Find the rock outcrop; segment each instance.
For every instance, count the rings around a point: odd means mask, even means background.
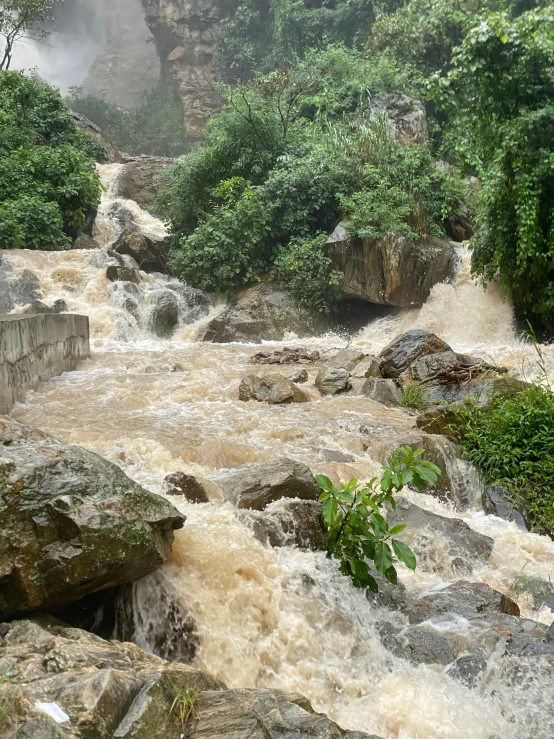
[[[427,116],[424,104],[420,101],[409,97],[401,92],[393,92],[372,98],[370,104],[372,116],[376,117],[385,114],[387,115],[391,136],[402,144],[418,144],[423,145],[429,141],[429,132]]]
[[[80,113],[73,111],[69,111],[69,114],[79,129],[80,129],[90,137],[105,150],[107,161],[111,163],[121,163],[123,159],[122,155],[116,147],[104,133],[100,127]]]
[[[324,330],[327,324],[322,316],[305,308],[283,290],[270,282],[264,281],[241,292],[234,303],[208,324],[202,336],[202,340],[218,343],[240,342],[259,343],[263,340],[274,341],[281,341],[287,332],[294,332],[300,337],[311,336]]]
[[[167,70],[176,84],[183,103],[185,116],[185,126],[188,136],[192,141],[201,139],[207,118],[216,110],[218,103],[213,84],[214,58],[218,36],[218,26],[224,15],[224,4],[217,2],[202,0],[143,0],[146,21],[157,42],[163,69]]]
[[[12,617],[18,614],[73,602],[89,593],[138,579],[160,566],[170,553],[174,530],[183,526],[184,519],[178,511],[163,498],[149,492],[131,480],[116,466],[97,455],[75,446],[69,446],[42,432],[19,424],[12,420],[0,417],[0,579],[0,618]]]
[[[169,179],[163,173],[175,164],[173,159],[164,157],[157,157],[143,156],[127,162],[122,170],[118,179],[116,197],[132,200],[139,204],[143,209],[154,205],[157,198],[168,185]]]
[[[335,269],[343,273],[341,290],[344,297],[359,299],[372,303],[400,307],[408,307],[420,305],[425,302],[435,284],[445,281],[451,274],[455,249],[451,243],[432,236],[415,241],[393,233],[376,240],[357,238],[350,235],[340,224],[327,240],[327,248]]]
[[[52,620],[44,619],[40,621],[17,621],[10,624],[0,624],[0,665],[8,678],[2,686],[3,706],[10,708],[2,715],[2,736],[35,739],[42,737],[54,739],[181,739],[186,733],[187,739],[271,739],[311,737],[315,739],[373,739],[368,734],[345,732],[325,716],[314,712],[308,700],[299,695],[276,690],[227,690],[223,683],[190,666],[176,662],[169,663],[128,643],[108,642],[78,629],[66,627]]]

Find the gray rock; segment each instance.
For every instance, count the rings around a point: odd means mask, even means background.
[[[472,365],[479,364],[479,359],[468,355],[461,354],[451,351],[446,351],[422,356],[412,363],[409,369],[409,373],[412,380],[417,381],[427,380],[441,370],[450,370],[460,364],[468,364]]]
[[[382,378],[382,375],[379,362],[377,358],[373,356],[366,356],[351,370],[351,375],[353,379]]]
[[[494,515],[508,521],[514,521],[520,530],[525,531],[529,531],[527,523],[528,515],[522,500],[518,503],[512,500],[510,494],[500,486],[486,485],[483,490],[481,499],[483,508],[486,513]]]
[[[386,406],[391,407],[399,406],[402,398],[402,393],[400,388],[394,380],[390,379],[381,379],[370,377],[364,383],[361,389],[361,394]]]
[[[479,654],[468,655],[458,658],[452,667],[448,670],[448,674],[463,683],[470,687],[475,687],[479,678],[484,672],[487,666],[487,660]]]
[[[139,226],[134,222],[132,213],[121,201],[117,200],[112,204],[108,213],[109,218],[116,221],[120,228],[121,232],[139,232],[140,230]]]
[[[554,644],[554,621],[550,626],[547,633],[546,638],[546,642],[550,644]]]
[[[208,324],[202,336],[202,340],[217,343],[242,342],[259,343],[263,340],[274,341],[281,341],[287,332],[294,332],[300,337],[312,336],[325,330],[329,322],[318,312],[309,310],[280,288],[268,281],[262,282],[239,293],[234,303]]]
[[[392,137],[404,145],[411,144],[425,144],[429,139],[428,121],[425,106],[421,101],[411,98],[401,92],[392,92],[384,95],[373,97],[370,102],[372,116],[376,117],[384,114],[388,116],[389,127]]]
[[[283,498],[295,498],[303,500],[317,500],[321,492],[309,468],[304,464],[286,458],[278,460],[253,465],[221,473],[212,478],[222,491],[225,500],[230,501],[239,508],[248,508],[258,510],[264,510],[270,503]]]
[[[105,149],[106,153],[106,161],[113,163],[121,163],[123,159],[121,154],[115,146],[103,132],[101,128],[83,115],[74,111],[68,111],[68,113],[78,127]]]
[[[243,401],[256,400],[260,402],[266,401],[269,404],[278,404],[301,403],[308,402],[309,398],[304,391],[299,388],[291,381],[283,376],[278,374],[270,375],[265,375],[261,377],[251,374],[242,378],[239,388],[239,400]]]
[[[349,463],[355,461],[355,457],[351,454],[345,453],[339,450],[329,449],[320,449],[321,453],[325,461],[333,463]]]
[[[251,526],[257,539],[264,544],[274,547],[295,546],[301,549],[310,550],[326,550],[326,536],[322,518],[322,505],[314,500],[285,500],[277,505],[273,504],[262,511],[241,511],[241,520]]]
[[[350,237],[341,225],[342,231],[335,230],[327,242],[327,251],[333,262],[333,267],[344,275],[341,285],[342,296],[380,305],[410,307],[424,303],[434,285],[445,280],[451,275],[455,250],[452,244],[434,237],[418,240],[411,240],[397,234],[390,234],[381,239],[374,240]]]
[[[425,510],[410,502],[401,496],[396,498],[397,507],[395,511],[388,511],[387,520],[391,527],[402,523],[407,524],[407,529],[403,533],[401,538],[413,548],[419,560],[428,561],[433,559],[432,551],[437,542],[438,537],[445,542],[448,554],[453,559],[452,566],[458,575],[469,574],[474,568],[486,565],[488,561],[494,545],[494,539],[473,530],[462,520],[455,518],[446,518]],[[429,537],[420,536],[428,532]]]
[[[343,369],[351,373],[366,357],[364,352],[355,348],[347,348],[340,351],[326,363],[327,368]]]
[[[420,329],[413,329],[397,337],[383,349],[379,356],[381,368],[384,378],[397,378],[417,360],[423,356],[452,351],[448,345],[433,333]]]
[[[343,739],[382,739],[376,735],[370,735],[363,732],[359,732],[347,732],[343,735]]]
[[[136,262],[140,270],[149,273],[155,272],[160,273],[168,273],[167,263],[169,248],[169,239],[158,236],[154,234],[147,234],[133,230],[129,231],[124,231],[112,248],[119,254],[132,257]]]
[[[298,369],[293,372],[287,376],[287,379],[294,383],[301,384],[306,383],[309,378],[307,370],[303,369]]]
[[[173,495],[184,496],[189,502],[196,503],[209,503],[209,497],[203,485],[194,476],[178,471],[180,472],[171,473],[164,478],[162,489],[165,495]]]
[[[5,255],[0,254],[0,314],[9,313],[16,306],[23,306],[41,298],[40,282],[36,274],[29,269],[25,269],[14,275],[10,261]]]
[[[62,299],[57,299],[53,305],[49,306],[39,300],[33,301],[24,311],[25,314],[58,314],[63,312],[67,312],[68,308],[66,301]]]
[[[168,338],[173,334],[179,322],[179,306],[178,299],[175,293],[169,290],[157,290],[150,294],[149,299],[151,305],[151,309],[148,321],[150,331],[160,338]]]
[[[50,436],[6,418],[0,418],[0,533],[0,571],[2,575],[2,587],[0,591],[0,617],[6,617],[72,602],[94,591],[135,580],[154,570],[164,562],[171,550],[174,529],[182,527],[185,518],[163,498],[147,491],[131,480],[116,466],[94,454],[75,446],[68,446]]]
[[[429,405],[438,404],[463,403],[467,401],[473,401],[483,408],[488,407],[495,396],[511,397],[530,387],[529,383],[515,378],[506,376],[500,377],[489,377],[485,376],[463,384],[453,383],[438,385],[434,384],[426,386],[422,395],[423,400]]]
[[[100,249],[100,244],[96,240],[87,234],[82,231],[78,233],[77,237],[74,242],[72,248],[75,250],[81,250]]]
[[[456,654],[452,641],[447,637],[431,627],[419,626],[412,626],[400,631],[392,628],[387,624],[383,624],[380,629],[384,646],[396,655],[404,658],[415,664],[433,664],[448,665],[454,661]]]
[[[322,395],[332,395],[347,391],[350,387],[350,373],[344,369],[328,367],[324,367],[319,372],[315,381],[316,386]]]
[[[442,435],[453,440],[457,440],[458,436],[455,429],[457,418],[457,410],[462,407],[456,404],[452,404],[448,406],[436,406],[429,408],[417,416],[416,423],[417,427],[428,434],[435,435]]]
[[[126,163],[118,179],[116,196],[125,199],[133,200],[144,208],[154,205],[157,198],[165,189],[171,180],[163,173],[175,164],[174,160],[169,158],[144,156]]]
[[[132,268],[120,266],[109,266],[106,270],[106,275],[107,279],[113,282],[131,282],[129,283],[139,284],[141,280],[140,275],[138,270]]]

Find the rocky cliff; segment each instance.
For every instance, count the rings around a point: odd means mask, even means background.
[[[146,21],[157,42],[162,65],[176,83],[185,108],[185,124],[188,136],[192,140],[201,138],[206,120],[216,106],[217,99],[212,80],[218,26],[224,14],[222,5],[216,0],[143,0]]]

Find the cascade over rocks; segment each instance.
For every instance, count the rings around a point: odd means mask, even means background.
[[[320,493],[319,488],[311,471],[305,464],[287,459],[280,459],[223,472],[211,478],[221,490],[225,500],[231,502],[239,508],[248,508],[256,510],[263,510],[271,503],[282,498],[296,498],[302,500],[318,500]]]
[[[160,338],[168,338],[173,334],[179,322],[179,305],[177,295],[170,290],[159,289],[149,295],[149,301],[152,307],[149,318],[149,327],[152,332]]]
[[[446,280],[451,274],[455,250],[451,243],[430,236],[424,239],[412,240],[397,234],[390,234],[381,239],[374,240],[354,237],[340,224],[328,238],[327,247],[335,269],[344,274],[341,290],[344,297],[360,299],[372,303],[400,307],[410,307],[421,305],[428,297],[433,286]]]
[[[117,183],[116,197],[135,201],[142,209],[154,205],[157,198],[169,184],[169,178],[163,173],[175,164],[174,159],[162,157],[141,156],[126,163],[122,170]]]
[[[185,519],[167,500],[146,490],[130,479],[116,466],[95,454],[75,446],[69,446],[48,435],[0,416],[0,571],[2,586],[0,590],[0,617],[6,618],[34,610],[58,606],[75,601],[95,591],[136,580],[159,567],[170,554],[175,529],[182,527]]]
[[[226,309],[209,323],[202,335],[202,340],[218,343],[243,342],[260,343],[264,340],[271,341],[281,341],[287,332],[293,332],[301,338],[324,331],[328,323],[322,315],[306,308],[282,289],[268,281],[263,281],[258,284],[241,291],[232,305]]]

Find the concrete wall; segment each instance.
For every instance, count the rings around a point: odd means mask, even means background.
[[[88,317],[74,314],[41,314],[24,316],[0,316],[0,414],[7,414],[16,402],[24,400],[27,391],[36,388],[38,383],[67,371],[75,369],[79,361],[90,356]]]

